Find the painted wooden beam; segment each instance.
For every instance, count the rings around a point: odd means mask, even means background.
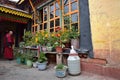
[[[91,37],[91,31],[90,20],[89,7],[89,1],[87,0],[79,0],[79,7],[80,15],[79,13],[80,17],[79,16],[80,20],[80,47],[81,49],[85,49],[89,50],[89,57],[93,58],[93,49]]]

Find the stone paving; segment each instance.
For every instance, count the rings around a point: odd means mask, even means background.
[[[55,66],[53,65],[52,64],[48,66],[48,68],[44,71],[40,71],[35,68],[29,68],[24,65],[18,65],[15,61],[14,59],[14,61],[0,60],[0,80],[117,80],[119,79],[115,79],[107,77],[94,74],[85,72],[81,72],[81,74],[77,76],[72,76],[68,75],[64,78],[58,78],[55,76],[55,72],[53,67]]]

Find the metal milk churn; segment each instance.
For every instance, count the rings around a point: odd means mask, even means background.
[[[72,50],[71,48],[70,53],[68,59],[67,58],[68,64],[68,68],[69,74],[73,75],[77,75],[80,74],[81,70],[80,66],[81,68],[80,63],[80,57],[79,57],[77,52],[74,50],[73,46],[71,46]]]

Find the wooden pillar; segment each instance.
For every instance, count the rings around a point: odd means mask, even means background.
[[[79,0],[79,14],[80,18],[79,16],[80,20],[80,48],[83,49],[81,48],[86,49],[89,51],[89,57],[93,58],[93,49],[91,37],[91,33],[90,20],[89,7],[89,1],[87,0]]]
[[[63,9],[62,0],[56,0],[56,1],[58,4],[60,8],[60,27],[63,28],[62,23],[63,18],[61,17],[63,17],[62,12],[63,14]]]
[[[62,11],[62,0],[60,0],[60,26],[62,29],[62,16],[63,18]]]
[[[62,62],[62,53],[57,53],[56,56],[56,64],[61,64]]]
[[[60,8],[60,26],[62,29],[62,18],[63,20],[62,16],[63,18],[62,11],[63,13],[62,8],[62,0],[56,0]],[[61,64],[62,62],[62,55],[63,57],[62,53],[57,53],[56,56],[56,64]]]

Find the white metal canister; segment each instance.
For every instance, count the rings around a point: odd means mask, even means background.
[[[68,59],[67,58],[68,64],[68,68],[69,74],[73,75],[77,75],[80,74],[81,70],[80,66],[81,68],[80,63],[80,57],[79,57],[77,52],[73,49],[73,46],[71,46],[72,50],[71,48],[70,53]]]

